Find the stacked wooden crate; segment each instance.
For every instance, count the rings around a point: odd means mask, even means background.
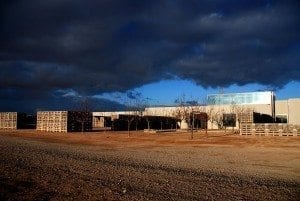
[[[267,135],[266,128],[267,130],[267,124],[253,124],[252,127],[252,135],[259,135],[257,136]]]
[[[0,129],[17,129],[17,112],[0,112]]]
[[[40,131],[60,132],[67,132],[67,128],[68,112],[66,111],[41,111],[37,112],[37,125],[36,129]]]
[[[300,126],[298,125],[275,123],[254,123],[254,113],[252,112],[247,112],[241,115],[241,123],[240,134],[243,135],[249,135],[268,136],[300,136]]]
[[[254,116],[253,111],[249,110],[250,111],[247,111],[241,114],[241,115],[240,119],[241,123],[250,123],[252,124],[254,120]]]
[[[37,112],[37,125],[36,129],[40,131],[59,132],[66,132],[87,131],[92,129],[92,115],[90,112],[66,111],[41,111]]]
[[[252,135],[252,126],[253,128],[254,115],[253,111],[249,110],[246,110],[248,111],[243,112],[240,117],[240,121],[241,125],[240,132],[241,135]]]
[[[300,127],[296,125],[281,123],[261,124],[257,123],[258,124],[255,124],[255,133],[256,135],[260,135],[279,136],[297,136],[299,132],[300,135]],[[265,127],[263,131],[258,131],[260,130],[256,129],[257,126]]]

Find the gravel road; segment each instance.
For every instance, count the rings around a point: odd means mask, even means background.
[[[138,149],[111,149],[75,144],[69,145],[57,143],[52,143],[17,137],[0,136],[0,200],[300,200],[300,184],[298,172],[285,173],[284,167],[273,167],[259,166],[258,162],[254,167],[250,149],[245,153],[237,153],[234,149],[209,147],[203,148],[178,148],[174,147],[168,148]],[[240,165],[236,164],[245,161]]]

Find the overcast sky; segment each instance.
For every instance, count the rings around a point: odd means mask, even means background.
[[[5,0],[0,2],[0,111],[34,111],[38,109],[68,109],[76,107],[77,100],[83,97],[89,97],[94,101],[97,111],[105,108],[118,109],[124,101],[122,97],[121,103],[115,102],[116,94],[126,95],[129,100],[137,96],[147,97],[150,92],[146,90],[150,83],[157,87],[157,102],[163,102],[161,93],[168,93],[168,89],[178,94],[185,91],[184,82],[188,82],[194,89],[208,90],[244,86],[258,86],[268,89],[284,89],[288,83],[300,83],[300,3],[296,0],[269,1],[241,0],[172,0],[131,1],[127,0],[22,0]],[[199,96],[197,91],[187,92],[189,96]],[[160,84],[165,82],[172,82],[172,85]]]

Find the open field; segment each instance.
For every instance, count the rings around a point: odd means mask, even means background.
[[[227,135],[223,133],[208,133],[208,137],[203,133],[194,133],[194,140],[190,140],[190,134],[177,132],[171,133],[149,134],[141,132],[132,132],[129,138],[126,132],[72,133],[55,133],[37,132],[33,130],[20,130],[16,131],[0,131],[0,200],[99,200],[300,200],[300,137],[262,137]]]

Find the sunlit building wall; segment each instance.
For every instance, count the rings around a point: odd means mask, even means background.
[[[274,92],[268,91],[262,92],[233,93],[223,94],[211,94],[207,96],[207,104],[200,106],[184,106],[190,113],[195,112],[204,112],[208,114],[209,118],[206,126],[210,129],[218,129],[219,127],[218,123],[210,118],[213,115],[219,115],[220,118],[234,117],[235,123],[230,126],[238,130],[240,124],[238,114],[245,111],[251,111],[269,117],[269,121],[274,122],[295,124],[300,125],[300,99],[276,100]],[[140,114],[146,116],[155,116],[176,117],[176,114],[180,108],[179,106],[168,106],[164,107],[146,107],[144,111]],[[127,114],[129,115],[135,113],[134,111],[122,111],[120,112],[94,112],[92,116],[97,117],[101,116],[106,117],[121,114]],[[187,129],[189,126],[185,120],[182,120],[180,124],[182,129]]]
[[[264,91],[262,92],[255,92],[239,93],[215,94],[211,94],[207,96],[207,102],[206,111],[210,116],[210,113],[214,114],[218,113],[221,118],[227,115],[234,114],[235,122],[233,127],[238,130],[239,126],[239,119],[237,113],[242,112],[248,110],[258,113],[262,114],[267,115],[274,119],[275,117],[275,96],[274,92],[268,91]],[[210,121],[208,123],[208,128],[215,129],[220,128],[215,121]]]
[[[275,104],[276,120],[281,122],[284,123],[295,124],[300,125],[300,98],[294,98],[296,99],[281,100],[277,100]]]

